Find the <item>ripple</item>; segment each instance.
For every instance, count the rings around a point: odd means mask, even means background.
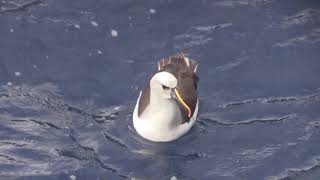
[[[89,151],[85,151],[69,150],[56,149],[57,153],[61,156],[63,156],[75,159],[79,161],[86,161],[94,164],[99,166],[101,168],[109,171],[116,174],[119,177],[128,179],[129,177],[129,176],[122,174],[116,168],[111,166],[111,165],[106,164],[99,159],[98,155],[94,152],[90,150]]]
[[[104,138],[110,142],[111,142],[121,147],[123,147],[129,149],[126,144],[119,139],[115,137],[114,137],[107,133],[102,133],[104,134]]]
[[[274,2],[276,0],[239,0],[235,1],[229,0],[224,0],[220,1],[217,1],[213,3],[214,5],[219,6],[226,7],[243,6],[255,6],[262,5]]]
[[[320,21],[320,10],[309,8],[307,9],[305,9],[293,15],[289,16],[283,18],[283,22],[281,23],[281,27],[284,28],[289,28],[295,26],[300,26],[311,23],[319,23]]]
[[[315,93],[315,94],[300,96],[279,97],[260,98],[246,100],[235,102],[228,103],[223,105],[220,105],[220,107],[225,108],[236,106],[240,106],[250,104],[259,103],[264,104],[283,103],[295,102],[310,101],[319,101],[320,99],[320,95],[319,93]]]
[[[2,154],[0,154],[0,162],[3,163],[11,163],[13,161],[14,162],[18,162],[16,159],[10,156]]]
[[[220,24],[209,26],[195,26],[191,28],[201,32],[210,32],[214,31],[218,29],[229,27],[233,25],[232,23],[222,23],[224,24]]]
[[[227,28],[233,25],[232,23],[228,22],[226,23],[225,23],[213,25],[206,26],[208,25],[202,26],[193,26],[187,29],[185,33],[174,36],[174,40],[177,42],[176,49],[187,49],[189,48],[201,46],[206,44],[212,40],[213,40],[212,35],[213,32]]]
[[[31,1],[23,3],[17,3],[13,1],[8,1],[7,6],[9,7],[1,7],[0,11],[0,15],[1,13],[5,13],[14,12],[23,11],[31,7],[36,6],[42,3],[44,1],[42,0],[31,0]]]
[[[311,173],[317,169],[319,169],[320,167],[320,157],[318,156],[319,157],[315,157],[308,162],[305,166],[294,168],[288,168],[283,172],[278,175],[268,177],[267,180],[286,180],[299,177],[300,176],[302,176],[301,180],[302,178],[303,180],[303,174]]]
[[[14,119],[10,121],[17,122],[32,122],[37,124],[41,126],[55,128],[53,129],[61,130],[61,128],[56,125],[55,125],[52,123],[39,121],[34,119]]]
[[[291,119],[295,118],[298,115],[294,114],[290,114],[279,117],[273,117],[263,118],[251,119],[235,122],[233,123],[225,122],[221,120],[215,119],[208,117],[199,117],[200,120],[206,122],[220,125],[227,126],[232,126],[245,125],[257,123],[269,123],[282,122]]]
[[[217,70],[223,72],[234,68],[239,66],[240,65],[244,62],[250,59],[247,57],[241,57],[239,58],[238,58],[235,60],[226,64],[216,67]]]
[[[8,141],[3,141],[1,142],[0,143],[0,148],[2,146],[6,146],[7,148],[8,144],[10,146],[19,147],[23,147],[29,144],[23,143],[14,142]]]
[[[164,159],[162,158],[177,159],[181,159],[190,161],[202,158],[207,159],[212,158],[216,157],[215,156],[209,153],[204,152],[186,153],[185,154],[173,152],[163,152],[155,151],[148,149],[142,149],[138,150],[132,150],[133,153],[141,155],[155,158],[159,158]]]
[[[279,42],[271,46],[274,47],[281,47],[296,46],[300,44],[301,43],[311,44],[315,44],[319,42],[320,42],[320,28],[310,30],[307,34],[299,36],[294,37],[289,39],[282,42]]]
[[[246,158],[254,160],[259,160],[264,159],[273,155],[277,150],[281,149],[282,148],[275,146],[277,147],[271,146],[268,146],[257,149],[249,149],[245,150],[239,154],[246,156]]]

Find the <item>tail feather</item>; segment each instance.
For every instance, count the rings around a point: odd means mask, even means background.
[[[183,65],[189,68],[189,70],[195,73],[197,72],[197,68],[198,64],[197,61],[193,60],[194,59],[189,59],[188,57],[183,54],[183,52],[180,52],[166,59],[161,59],[158,63],[158,71],[160,71],[164,69],[167,65],[172,64],[179,64],[183,66]]]

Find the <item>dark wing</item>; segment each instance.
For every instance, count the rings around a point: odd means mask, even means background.
[[[193,116],[197,103],[198,98],[197,91],[197,86],[198,78],[194,73],[186,72],[180,72],[179,74],[177,88],[182,98],[189,107],[191,110],[191,117]],[[187,122],[189,122],[189,120],[191,119],[187,118]],[[187,111],[186,108],[185,111]]]
[[[138,111],[138,115],[140,118],[140,116],[144,111],[149,104],[150,102],[150,87],[149,82],[147,85],[142,91],[139,101]]]
[[[186,58],[183,53],[179,53],[179,54],[172,56],[168,59],[162,59],[159,64],[159,71],[165,71],[169,72],[175,76],[177,78],[178,82],[177,87],[176,87],[180,94],[182,98],[190,108],[191,110],[191,118],[194,113],[197,103],[198,96],[197,95],[197,89],[198,77],[196,74],[197,67],[198,63],[194,60],[188,59],[184,59]],[[187,120],[181,123],[188,122],[189,122],[190,119],[186,116],[187,117],[183,119]],[[183,111],[187,111],[186,109],[182,108]],[[186,112],[185,115],[189,112]]]

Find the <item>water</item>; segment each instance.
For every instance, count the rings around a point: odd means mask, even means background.
[[[320,58],[320,3],[316,0],[248,0],[184,1],[180,0],[144,1],[85,1],[45,0],[41,1],[5,0],[0,2],[0,139],[0,179],[35,180],[46,179],[52,180],[65,179],[206,179],[230,180],[318,179],[320,175]],[[138,93],[155,69],[158,60],[180,50],[200,61],[199,76],[200,113],[196,125],[186,136],[172,143],[153,143],[140,138],[133,129],[131,115]]]

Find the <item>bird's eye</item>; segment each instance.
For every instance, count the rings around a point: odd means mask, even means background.
[[[163,90],[169,90],[170,88],[164,85],[162,85]]]

